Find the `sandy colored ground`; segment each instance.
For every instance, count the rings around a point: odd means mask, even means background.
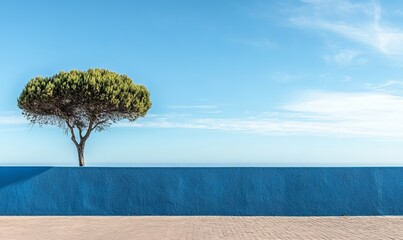
[[[257,239],[387,239],[403,239],[403,217],[0,217],[0,240],[29,239],[60,239],[66,239],[70,240],[81,239],[89,240],[94,239],[116,239],[120,240],[127,239]]]

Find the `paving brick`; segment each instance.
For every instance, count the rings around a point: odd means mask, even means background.
[[[189,239],[201,239],[214,240],[229,239],[233,240],[242,239],[248,240],[257,239],[360,239],[403,239],[403,217],[223,217],[219,216],[213,217],[202,217],[198,216],[190,217],[142,217],[137,217],[0,217],[0,239],[14,240],[27,239],[66,239],[70,240],[115,239],[123,240],[128,239],[170,239],[174,240]]]

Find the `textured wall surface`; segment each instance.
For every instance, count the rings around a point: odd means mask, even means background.
[[[284,215],[295,216],[328,215],[403,215],[403,168],[57,168],[35,167],[0,167],[0,215],[7,215]]]

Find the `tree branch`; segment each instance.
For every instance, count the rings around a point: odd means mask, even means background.
[[[101,121],[97,123],[93,126],[92,130],[96,129],[99,125],[107,122],[109,120],[107,119],[102,121]]]
[[[81,140],[83,138],[82,131],[81,127],[77,127],[79,132],[80,138]]]
[[[93,122],[92,118],[89,123],[89,125],[85,135],[82,137],[81,136],[82,141],[86,141],[89,137],[93,129],[94,120]]]
[[[67,119],[66,122],[66,123],[69,129],[70,129],[71,135],[72,133],[71,139],[78,148],[79,144],[76,139],[73,127],[71,125]]]

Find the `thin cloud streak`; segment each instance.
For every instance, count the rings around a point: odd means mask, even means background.
[[[396,94],[396,93],[399,94],[403,93],[403,81],[395,80],[391,80],[384,83],[376,84],[371,83],[367,83],[366,86],[369,90],[374,91],[387,93]]]
[[[213,109],[217,107],[218,106],[210,105],[175,105],[171,106],[168,106],[168,108],[175,109]]]
[[[280,111],[266,112],[253,117],[241,118],[212,117],[208,113],[190,114],[150,114],[145,118],[139,119],[136,123],[121,122],[113,126],[120,127],[135,127],[181,129],[197,129],[240,132],[273,136],[290,135],[337,137],[352,137],[381,138],[391,140],[403,140],[403,96],[380,92],[359,92],[355,93],[341,92],[312,92],[304,94],[298,101],[292,102],[281,107]],[[0,125],[3,129],[13,129],[18,125],[28,125],[28,121],[21,116],[0,116]],[[393,86],[402,82],[391,81],[379,86],[379,88]]]
[[[28,124],[29,122],[27,120],[20,116],[0,116],[0,126],[3,125],[15,125]]]

